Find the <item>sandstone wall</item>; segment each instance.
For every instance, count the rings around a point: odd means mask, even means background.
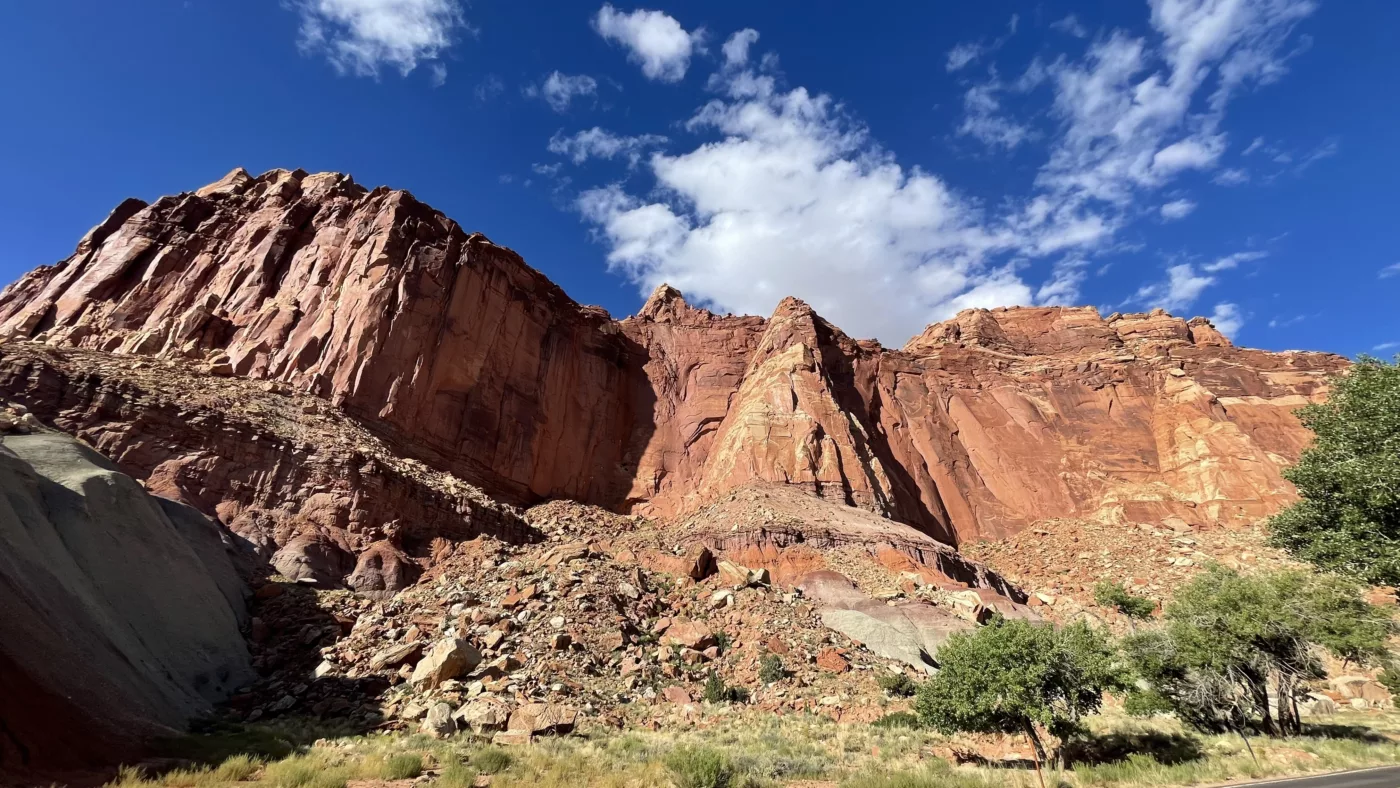
[[[511,252],[471,233],[401,191],[365,190],[342,175],[274,171],[253,179],[241,170],[199,191],[143,204],[129,200],[82,240],[72,258],[35,271],[0,294],[0,334],[57,345],[191,360],[224,374],[279,381],[329,401],[409,456],[517,504],[558,496],[661,517],[682,516],[746,484],[777,483],[879,513],[949,542],[1012,533],[1037,520],[1064,517],[1234,525],[1275,512],[1293,493],[1278,471],[1296,458],[1308,438],[1291,410],[1324,394],[1326,377],[1346,366],[1340,357],[1310,353],[1271,353],[1235,348],[1201,317],[1188,322],[1161,312],[1103,317],[1089,307],[971,310],[931,327],[897,351],[847,337],[796,300],[785,300],[771,318],[719,316],[687,305],[676,291],[660,287],[637,316],[615,322],[599,308],[579,306]]]

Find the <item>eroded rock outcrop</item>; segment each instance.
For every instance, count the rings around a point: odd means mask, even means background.
[[[1346,364],[1334,355],[1237,349],[1204,319],[1186,321],[1161,312],[1102,316],[1089,307],[971,310],[931,327],[898,350],[847,337],[797,300],[784,300],[771,318],[721,316],[691,306],[672,288],[660,287],[636,316],[616,322],[597,307],[579,306],[512,252],[472,233],[401,191],[367,190],[342,175],[275,171],[254,178],[238,170],[210,187],[144,204],[128,201],[81,241],[72,258],[29,274],[0,295],[0,332],[11,338],[112,353],[187,360],[215,374],[269,381],[329,402],[405,456],[518,505],[557,496],[664,518],[686,515],[748,485],[781,484],[904,523],[946,542],[1005,535],[1047,518],[1232,525],[1258,520],[1291,499],[1292,489],[1278,474],[1308,440],[1291,411],[1323,395],[1326,377]],[[186,477],[219,475],[209,464]]]
[[[81,772],[132,754],[151,736],[170,734],[253,678],[249,654],[239,629],[246,619],[242,584],[235,570],[232,539],[227,532],[186,505],[154,497],[93,450],[62,434],[7,435],[0,442],[0,665],[0,778],[26,782],[27,775]]]

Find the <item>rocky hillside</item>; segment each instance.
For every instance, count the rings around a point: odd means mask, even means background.
[[[693,514],[734,490],[757,484],[781,484],[902,522],[948,543],[1013,534],[1044,518],[1243,525],[1277,509],[1292,493],[1278,470],[1297,456],[1307,436],[1290,412],[1322,394],[1325,377],[1345,366],[1335,355],[1236,349],[1203,319],[1184,320],[1160,313],[1101,316],[1089,307],[973,310],[933,326],[898,350],[848,337],[796,299],[784,300],[769,319],[717,315],[688,305],[672,288],[660,287],[637,315],[618,321],[596,307],[580,306],[513,253],[458,225],[401,190],[365,189],[343,174],[273,171],[255,178],[238,169],[213,185],[146,204],[130,199],[88,234],[68,260],[35,270],[0,294],[0,331],[9,338],[122,355],[195,361],[215,373],[285,385],[288,392],[317,398],[362,423],[398,455],[474,484],[499,501],[522,505],[560,496],[618,511],[668,518]]]

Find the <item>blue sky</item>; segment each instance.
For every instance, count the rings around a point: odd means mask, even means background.
[[[0,33],[1,142],[0,279],[59,259],[122,198],[190,191],[239,165],[255,172],[277,167],[350,172],[361,184],[400,187],[522,255],[579,300],[627,315],[663,280],[717,310],[768,314],[783,295],[798,295],[850,333],[898,346],[923,326],[965,307],[1054,302],[1211,316],[1242,345],[1390,355],[1400,350],[1400,223],[1397,218],[1400,4],[1383,0],[1098,0],[1094,2],[669,2],[644,5],[486,0],[135,0],[120,3],[49,0],[12,8]]]

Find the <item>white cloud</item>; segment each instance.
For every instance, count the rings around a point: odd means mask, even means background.
[[[1055,264],[1051,279],[1047,280],[1036,292],[1036,303],[1042,305],[1073,306],[1079,303],[1081,283],[1087,278],[1086,269],[1089,265],[1088,261],[1081,258],[1069,258]]]
[[[555,112],[562,113],[567,112],[575,98],[586,96],[595,96],[597,92],[597,81],[588,75],[566,75],[556,70],[547,76],[540,85],[527,85],[522,90],[523,94],[530,98],[541,97]]]
[[[1286,56],[1280,53],[1296,21],[1314,10],[1313,0],[1150,0],[1152,26],[1161,44],[1117,32],[1093,43],[1084,62],[1060,62],[1051,68],[1056,87],[1055,111],[1065,130],[1038,182],[1071,200],[1095,200],[1120,205],[1130,202],[1136,190],[1156,188],[1184,170],[1213,168],[1224,151],[1226,136],[1219,130],[1229,98],[1244,85],[1271,81],[1283,73]],[[1203,111],[1194,99],[1203,92],[1209,92]]]
[[[495,74],[487,74],[475,87],[473,93],[478,102],[487,102],[504,91],[505,86],[501,79]]]
[[[950,72],[958,71],[966,67],[982,55],[984,49],[981,43],[975,42],[963,42],[952,48],[947,54],[946,69]]]
[[[1174,313],[1185,312],[1197,300],[1204,290],[1215,282],[1214,277],[1199,275],[1191,264],[1181,264],[1169,267],[1167,280],[1145,285],[1140,288],[1131,300],[1152,307],[1160,307]]]
[[[731,35],[722,46],[722,51],[724,58],[724,65],[728,68],[739,68],[747,65],[749,56],[749,48],[759,40],[759,32],[751,28],[746,28]]]
[[[1214,183],[1224,186],[1236,186],[1249,182],[1250,176],[1246,170],[1239,168],[1230,168],[1221,171],[1212,179]]]
[[[1269,321],[1268,326],[1270,329],[1284,328],[1297,324],[1307,319],[1307,315],[1296,315],[1291,317],[1275,317]]]
[[[382,67],[392,67],[405,76],[425,61],[434,61],[454,43],[456,30],[467,28],[458,0],[292,0],[291,6],[301,17],[299,46],[304,53],[323,54],[340,73],[375,77]],[[433,72],[435,81],[445,80],[446,68],[437,62]]]
[[[1209,318],[1210,322],[1223,334],[1229,338],[1234,338],[1243,326],[1245,320],[1237,305],[1233,303],[1217,303]]]
[[[1039,134],[1027,126],[1014,122],[1000,112],[1001,106],[997,94],[1001,87],[1000,82],[992,81],[975,85],[966,92],[964,99],[965,115],[957,130],[958,136],[972,136],[990,147],[999,147],[1012,150],[1022,143],[1037,138]]]
[[[1392,278],[1390,277],[1400,276],[1400,262],[1398,262],[1393,264],[1386,266],[1379,270],[1378,277],[1382,279]]]
[[[1236,268],[1239,264],[1267,258],[1269,253],[1261,251],[1247,251],[1235,253],[1221,257],[1212,262],[1202,266],[1203,270],[1210,272],[1216,272]]]
[[[1256,137],[1244,150],[1242,153],[1243,156],[1248,156],[1265,147],[1266,143],[1265,139],[1262,137]]]
[[[1374,351],[1381,352],[1387,351],[1393,349],[1400,348],[1400,341],[1392,341],[1388,342],[1384,342],[1376,345],[1372,348]]]
[[[1295,173],[1301,173],[1313,164],[1321,160],[1337,155],[1340,146],[1338,140],[1332,138],[1327,140],[1305,155],[1295,168]]]
[[[1073,13],[1049,25],[1051,29],[1059,31],[1078,38],[1086,38],[1089,33]]]
[[[1160,208],[1160,214],[1163,219],[1167,221],[1174,221],[1184,218],[1192,213],[1196,209],[1197,205],[1194,201],[1184,198],[1165,203]]]
[[[647,78],[664,82],[677,82],[684,77],[693,53],[703,50],[704,30],[687,32],[676,19],[661,11],[649,10],[638,10],[628,13],[619,12],[610,4],[604,4],[592,21],[596,32],[606,40],[622,44],[629,52],[629,59],[639,64]]]
[[[1018,242],[1009,230],[998,234],[980,226],[976,210],[937,178],[918,169],[906,170],[869,140],[866,130],[850,121],[828,96],[810,94],[803,88],[779,91],[772,76],[749,71],[730,78],[726,95],[701,108],[688,123],[690,130],[718,132],[720,139],[679,155],[654,154],[649,163],[660,187],[650,199],[637,198],[616,184],[583,192],[577,204],[609,247],[608,262],[648,290],[666,281],[699,301],[727,311],[767,315],[783,296],[796,295],[848,331],[900,344],[930,321],[969,306],[1032,302],[1032,291],[1009,270],[989,270],[982,264],[986,251]]]
[[[1149,0],[1154,34],[1141,38],[1111,32],[1093,41],[1084,59],[1035,60],[1021,78],[1003,86],[994,74],[968,92],[958,132],[1011,150],[1042,131],[1009,118],[998,98],[1048,85],[1053,94],[1049,154],[1029,193],[989,204],[958,193],[934,173],[902,166],[833,98],[782,84],[771,54],[754,64],[748,36],[726,42],[723,64],[707,85],[719,94],[684,124],[699,139],[674,153],[654,153],[639,162],[655,179],[654,187],[628,188],[618,182],[582,192],[576,205],[607,249],[609,264],[646,291],[668,281],[698,302],[723,311],[767,315],[780,298],[793,294],[851,333],[895,344],[962,307],[1076,301],[1095,253],[1112,248],[1117,232],[1163,202],[1154,195],[1185,172],[1215,168],[1226,149],[1224,109],[1236,90],[1275,78],[1287,57],[1280,52],[1300,8],[1311,11],[1312,0]],[[1163,281],[1144,284],[1128,301],[1184,311],[1217,281],[1211,271],[1183,263],[1169,268]],[[1048,276],[1028,273],[1049,257],[1059,260]],[[947,63],[957,70],[973,62],[967,50]]]
[[[619,156],[626,156],[633,167],[637,165],[644,150],[664,145],[669,139],[660,135],[619,136],[596,126],[567,137],[557,132],[548,143],[548,151],[570,158],[576,164],[581,164],[590,158],[612,159]]]

